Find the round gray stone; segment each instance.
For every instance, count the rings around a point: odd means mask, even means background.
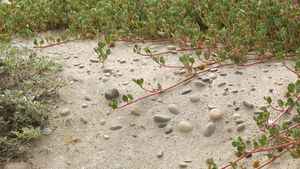
[[[183,91],[182,90],[181,95],[185,95],[192,92],[192,90],[191,89],[187,89]]]
[[[210,122],[209,125],[208,123],[204,131],[204,136],[207,137],[211,137],[209,136],[213,135],[214,131],[215,133],[216,127],[215,123]]]
[[[113,100],[111,99],[115,98],[119,96],[119,91],[117,89],[113,88],[111,89],[106,90],[105,94],[105,98],[108,100]]]
[[[161,150],[157,153],[157,157],[159,157],[159,158],[163,156],[164,153],[163,150]]]
[[[91,98],[89,96],[85,96],[85,100],[87,101],[91,101]]]
[[[87,108],[89,106],[86,104],[82,104],[83,109],[84,108]]]
[[[176,50],[176,46],[170,45],[168,45],[167,48],[167,50]]]
[[[168,109],[171,113],[177,115],[178,113],[179,115],[181,111],[180,111],[179,107],[175,104],[170,104],[168,107]]]
[[[49,128],[44,128],[43,130],[43,134],[47,136],[51,134],[52,132],[53,131]]]
[[[243,101],[243,105],[248,108],[254,108],[254,105],[250,103],[246,102],[248,101]]]
[[[169,134],[173,132],[173,127],[168,125],[164,128],[164,133],[167,134]]]
[[[141,113],[140,109],[137,107],[133,107],[130,111],[131,113],[137,116],[139,116]]]
[[[115,165],[113,169],[123,169],[122,165],[121,164],[117,164],[116,167]]]

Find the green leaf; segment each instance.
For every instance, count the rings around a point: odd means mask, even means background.
[[[161,62],[164,66],[165,62],[165,61],[163,57],[160,57],[160,64]]]
[[[291,154],[292,158],[296,159],[300,158],[299,155],[300,157],[300,153],[297,153],[293,151],[294,153],[298,154],[298,156],[292,153],[289,154]]]
[[[39,42],[40,45],[44,44],[44,40],[42,38]]]
[[[238,146],[237,149],[239,152],[243,152],[244,148],[242,146]]]
[[[202,52],[203,51],[197,50],[196,53],[197,56],[200,56]]]
[[[270,104],[272,101],[271,97],[264,97],[265,100]]]
[[[127,95],[128,97],[131,101],[133,100],[133,96],[130,94]]]
[[[189,60],[193,65],[195,61],[195,59],[194,58],[190,58]]]
[[[34,45],[38,46],[36,45],[38,45],[37,39],[34,39]]]
[[[294,102],[292,98],[288,98],[286,105],[286,106],[290,106],[293,105]]]
[[[284,103],[280,98],[277,103],[278,103],[279,106],[283,106],[284,104]]]
[[[122,99],[124,102],[128,102],[128,98],[125,94],[124,96],[123,94]]]
[[[106,52],[107,56],[108,55],[111,53],[110,49],[107,49]]]
[[[276,57],[280,60],[284,59],[283,58],[283,53],[282,52],[278,52],[277,54],[276,52]]]
[[[259,146],[257,142],[255,141],[253,142],[254,146],[255,149],[259,149]]]
[[[236,147],[239,145],[239,142],[235,141],[233,141],[232,144],[235,148]]]
[[[295,85],[292,83],[290,83],[287,88],[290,93],[293,93],[295,88]]]

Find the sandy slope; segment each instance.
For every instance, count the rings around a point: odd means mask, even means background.
[[[144,78],[146,84],[151,83],[154,87],[159,82],[165,88],[177,83],[184,78],[173,74],[177,69],[163,68],[154,63],[151,58],[140,56],[132,52],[133,44],[117,42],[115,47],[111,49],[112,52],[104,66],[112,68],[113,72],[105,83],[101,78],[106,77],[101,63],[92,63],[89,59],[97,59],[93,49],[97,44],[97,40],[80,40],[51,47],[37,50],[37,57],[45,55],[53,57],[63,57],[68,59],[59,61],[64,68],[60,75],[73,82],[75,76],[78,80],[71,86],[64,87],[59,90],[60,99],[55,102],[58,108],[53,111],[47,127],[53,130],[51,135],[45,137],[43,141],[38,142],[32,156],[28,162],[33,169],[67,169],[71,168],[90,169],[111,169],[119,163],[126,169],[169,169],[180,168],[179,163],[187,161],[187,168],[198,169],[206,168],[205,161],[208,157],[213,157],[215,161],[220,167],[235,159],[231,138],[235,139],[239,136],[246,140],[258,139],[261,134],[252,118],[259,105],[267,105],[262,96],[270,96],[268,90],[272,88],[277,98],[284,98],[283,94],[288,83],[294,81],[298,78],[286,69],[275,62],[266,63],[249,67],[222,67],[216,72],[217,78],[211,84],[207,83],[205,87],[194,86],[195,77],[189,84],[179,86],[160,95],[148,98],[122,109],[114,110],[107,106],[108,102],[103,95],[108,88],[117,88],[121,95],[131,93],[136,99],[147,94],[131,80],[135,78]],[[215,121],[217,128],[214,134],[209,137],[204,137],[203,133],[206,126],[211,121],[208,116],[208,105],[217,106],[223,113],[222,119]],[[296,169],[300,164],[299,160],[293,160],[286,154],[267,168],[287,168]],[[156,114],[163,114],[172,118],[168,123],[175,130],[170,134],[165,134],[163,128],[159,128],[152,118]],[[167,65],[180,65],[177,57],[187,54],[195,55],[193,51],[177,53],[164,55]],[[246,128],[240,132],[236,131],[236,123],[232,116],[238,113],[245,122]],[[251,164],[254,159],[266,160],[266,156],[256,154],[242,162],[249,168],[253,168]],[[182,132],[178,130],[178,124],[183,121],[190,123],[194,128],[189,132]],[[154,43],[152,44],[140,44],[144,47],[150,46],[157,51],[167,51],[165,43]],[[33,39],[27,40],[17,38],[12,41],[16,45],[25,45],[33,48]],[[177,104],[182,112],[177,115],[170,113],[167,108],[169,104]],[[64,138],[71,137],[81,140],[73,146],[65,146]],[[141,111],[141,115],[137,116],[130,113],[130,109],[137,106]],[[200,97],[200,101],[195,103],[189,102],[189,96],[193,94]],[[68,116],[61,116],[60,112],[64,107],[72,110]],[[241,101],[248,101],[256,106],[252,109],[246,108]],[[118,130],[109,130],[112,125],[119,125],[123,127]],[[179,94],[186,89],[192,89],[192,93],[185,95]],[[157,154],[161,149],[164,153],[163,157],[158,158]],[[81,69],[73,64],[80,63],[86,67]],[[212,73],[206,72],[199,76],[205,78]],[[46,32],[55,37],[60,34],[55,32]],[[280,113],[267,109],[272,111],[272,119]],[[81,123],[80,118],[88,120],[87,124]],[[227,82],[223,87],[216,87],[222,82]],[[293,115],[286,115],[284,119],[291,119]],[[228,73],[226,77],[219,76],[220,73]],[[90,97],[92,101],[85,101],[86,96]],[[82,104],[87,104],[88,108],[82,108]],[[118,63],[122,59],[127,61],[124,63]],[[244,74],[235,74],[236,70]],[[145,88],[151,89],[151,86],[145,85]],[[247,144],[250,150],[253,144]],[[104,134],[110,137],[108,139],[104,138]],[[147,62],[147,65],[142,65],[141,62]],[[140,61],[132,61],[138,57]],[[123,86],[124,81],[130,83]],[[226,89],[228,95],[223,95]],[[44,37],[45,33],[38,35]],[[238,89],[237,93],[231,92]],[[273,84],[276,82],[283,85]],[[166,79],[167,74],[170,78]],[[121,100],[120,96],[117,100]]]

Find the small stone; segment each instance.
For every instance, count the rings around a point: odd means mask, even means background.
[[[181,70],[176,72],[180,75],[182,75],[186,73],[186,70]]]
[[[180,110],[178,106],[174,104],[170,104],[168,107],[168,109],[171,113],[177,115],[178,113],[179,115],[181,111]]]
[[[110,137],[110,136],[105,134],[102,136],[106,139],[109,139]]]
[[[215,123],[210,122],[206,127],[204,131],[204,135],[205,137],[209,137],[215,132],[216,128],[216,127]]]
[[[141,112],[139,108],[137,107],[133,107],[130,112],[135,115],[138,116],[140,116]]]
[[[122,165],[121,164],[117,164],[116,167],[115,165],[113,169],[123,169]]]
[[[158,125],[159,128],[163,128],[167,126],[167,123],[165,122],[159,122]]]
[[[111,74],[109,73],[105,73],[104,76],[106,77],[110,77]]]
[[[164,153],[163,150],[161,150],[157,153],[157,157],[159,157],[159,158],[163,156]]]
[[[110,129],[111,130],[118,130],[122,128],[122,126],[116,125],[115,126],[111,126]]]
[[[83,109],[84,108],[87,108],[89,106],[86,104],[82,104]]]
[[[210,73],[208,77],[211,79],[216,79],[217,77],[217,75],[213,73],[211,75]]]
[[[262,71],[265,72],[265,73],[269,71],[270,70],[266,69]]]
[[[233,115],[233,119],[236,120],[241,118],[241,115],[237,113]]]
[[[132,60],[134,61],[139,61],[139,58],[135,58],[135,59]]]
[[[154,114],[154,121],[157,122],[166,122],[170,120],[171,118],[168,116],[160,114],[156,114],[155,116]]]
[[[91,101],[91,98],[89,96],[85,96],[85,100],[87,101]]]
[[[107,67],[103,69],[103,72],[106,73],[110,73],[113,69],[109,67]]]
[[[99,59],[90,59],[90,61],[95,63],[99,62]]]
[[[170,45],[168,45],[167,48],[167,50],[176,50],[176,46]]]
[[[74,82],[79,81],[79,78],[75,76],[73,76],[73,81],[76,81]]]
[[[183,162],[182,162],[178,165],[182,168],[186,168],[187,167],[187,163]]]
[[[219,83],[218,86],[219,87],[226,85],[226,82],[221,82],[223,83]]]
[[[43,130],[43,134],[46,136],[50,135],[52,132],[53,131],[49,128],[44,128]]]
[[[222,118],[222,113],[220,109],[213,109],[209,111],[209,118],[212,120],[218,120]]]
[[[227,73],[221,73],[218,75],[223,76],[227,76]]]
[[[167,134],[169,134],[173,132],[173,127],[168,125],[164,128],[164,133]]]
[[[110,79],[107,77],[103,77],[102,80],[104,82],[108,81]]]
[[[165,78],[168,79],[171,77],[171,74],[166,74]]]
[[[125,60],[120,60],[120,63],[125,63],[127,61]]]
[[[260,110],[264,110],[267,109],[267,106],[265,105],[260,105],[259,108]]]
[[[171,54],[177,54],[179,52],[175,51],[171,51]]]
[[[67,108],[63,108],[65,109],[62,109],[60,113],[62,116],[66,116],[70,114],[70,110]]]
[[[204,82],[208,82],[211,83],[211,79],[207,78],[201,80]]]
[[[291,119],[289,120],[284,120],[283,123],[286,123],[288,125],[292,124],[292,120]]]
[[[214,109],[216,109],[218,107],[213,105],[208,105],[209,110]]]
[[[235,122],[237,123],[235,124],[240,124],[244,122],[245,121],[241,119],[237,119]]]
[[[85,67],[84,65],[80,65],[79,68],[81,69]]]
[[[237,111],[241,108],[237,107],[233,109],[235,110],[236,111]]]
[[[191,95],[189,98],[190,101],[193,102],[198,102],[200,99],[200,97],[196,95]]]
[[[231,92],[234,93],[238,93],[238,91],[239,90],[235,89]]]
[[[248,101],[243,101],[243,105],[248,108],[254,108],[254,105],[250,103],[246,102]]]
[[[192,92],[192,90],[191,89],[187,89],[183,91],[182,90],[181,95],[184,95]]]
[[[187,132],[191,131],[193,128],[191,124],[186,122],[180,122],[178,126],[178,128],[180,131]]]
[[[111,99],[115,98],[119,96],[119,91],[117,89],[113,88],[111,89],[106,90],[105,94],[105,98],[108,100],[113,100]]]
[[[242,75],[244,73],[240,71],[236,71],[235,74],[238,74]]]
[[[126,85],[127,85],[131,82],[128,81],[126,81],[121,84]]]
[[[142,65],[148,65],[148,61],[145,59],[144,58],[141,62]]]
[[[238,132],[242,131],[245,127],[245,124],[243,122],[242,124],[238,124],[236,129],[237,129]]]
[[[194,83],[195,85],[203,87],[207,85],[203,82],[199,80],[196,80]]]
[[[254,113],[255,115],[259,115],[260,113],[260,111],[255,111]]]
[[[216,68],[211,69],[209,71],[211,72],[215,72],[219,70]]]
[[[81,65],[81,63],[80,63],[76,63],[72,65],[77,66]]]

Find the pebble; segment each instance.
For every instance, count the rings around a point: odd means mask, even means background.
[[[191,131],[193,128],[191,124],[187,122],[180,122],[178,126],[178,128],[180,131],[187,132]]]
[[[166,74],[165,77],[167,79],[169,79],[171,76],[171,74]]]
[[[220,109],[213,109],[209,111],[209,118],[212,120],[218,120],[222,118],[222,113]]]
[[[85,67],[86,66],[82,65],[78,67],[81,69]]]
[[[63,108],[65,109],[62,109],[60,113],[62,116],[66,116],[70,114],[70,110],[67,108]]]
[[[163,128],[167,126],[167,122],[159,122],[158,125],[159,128]]]
[[[238,124],[236,129],[237,129],[238,132],[242,131],[245,127],[245,124],[243,122],[242,124]]]
[[[139,108],[137,107],[133,107],[130,111],[131,113],[137,116],[140,116],[141,112]]]
[[[177,54],[179,52],[175,51],[171,51],[171,54]]]
[[[170,45],[168,45],[167,48],[167,50],[176,50],[176,46]]]
[[[106,77],[110,77],[111,74],[109,73],[105,73],[104,76]]]
[[[89,96],[85,96],[85,100],[87,101],[91,101],[91,98]]]
[[[284,120],[283,122],[287,124],[288,125],[292,124],[292,120],[291,119],[289,120]]]
[[[122,126],[116,125],[115,126],[111,126],[110,129],[111,130],[118,130],[122,128]]]
[[[209,136],[213,135],[214,131],[215,133],[216,127],[215,123],[210,122],[209,125],[208,123],[204,131],[204,136],[207,137],[211,137]]]
[[[148,61],[145,59],[144,58],[141,62],[142,65],[148,65]]]
[[[89,106],[86,104],[82,104],[83,109],[84,108],[87,108]]]
[[[91,62],[95,62],[95,63],[99,62],[99,59],[90,59]]]
[[[106,73],[110,73],[113,69],[109,67],[107,67],[103,69],[103,72]]]
[[[218,107],[213,105],[208,105],[209,110],[214,109],[216,109]]]
[[[260,105],[259,108],[260,110],[264,110],[267,109],[267,106],[265,105]]]
[[[260,113],[260,111],[255,111],[254,113],[255,115],[259,115]]]
[[[202,79],[203,82],[207,82],[211,83],[211,79],[207,78]]]
[[[181,70],[177,71],[178,74],[182,75],[186,73],[186,70]]]
[[[217,77],[217,75],[213,73],[208,76],[210,79],[216,79]]]
[[[125,60],[120,60],[120,63],[125,63],[127,61]]]
[[[169,106],[168,104],[168,109],[171,113],[177,115],[178,113],[179,115],[181,111],[180,111],[179,107],[175,104],[170,104]]]
[[[203,87],[207,85],[203,82],[199,80],[196,80],[194,83],[195,85]]]
[[[75,76],[73,76],[73,81],[76,81],[74,82],[79,81],[79,78]]]
[[[121,84],[126,85],[130,83],[129,81],[125,81]]]
[[[157,153],[157,157],[159,157],[159,158],[163,156],[164,153],[163,150],[161,150]]]
[[[119,96],[119,91],[117,89],[113,88],[106,90],[105,94],[105,98],[108,100],[113,100],[111,99],[115,98]]]
[[[221,73],[218,75],[223,76],[227,76],[227,73]]]
[[[170,120],[171,118],[168,116],[160,114],[156,114],[155,116],[154,114],[154,121],[157,122],[166,122]]]
[[[139,58],[135,58],[135,59],[132,60],[134,61],[139,61]]]
[[[240,124],[244,122],[245,121],[241,119],[237,119],[235,122],[237,123],[235,124]]]
[[[192,102],[196,102],[200,101],[200,97],[196,95],[191,95],[189,98],[190,101]]]
[[[270,70],[266,69],[262,71],[265,72],[265,73],[269,71]]]
[[[236,120],[241,118],[241,115],[237,113],[233,115],[233,119]]]
[[[242,75],[244,73],[240,71],[236,71],[235,74],[238,74]]]
[[[226,82],[222,82],[218,84],[218,88],[219,87],[226,85]]]
[[[211,72],[215,72],[219,70],[216,68],[211,69],[209,71]]]
[[[246,102],[248,101],[243,101],[243,105],[248,108],[254,108],[254,105],[250,103]]]
[[[110,79],[107,77],[103,77],[102,80],[104,82],[108,81]]]
[[[187,167],[187,163],[183,162],[182,162],[178,165],[182,168],[186,168]]]
[[[109,139],[110,137],[110,136],[105,134],[102,136],[106,139]]]
[[[167,134],[169,134],[173,132],[173,127],[168,125],[164,128],[164,133]]]
[[[184,95],[192,92],[192,90],[191,89],[187,89],[183,91],[182,90],[181,95]]]
[[[43,130],[43,134],[47,136],[51,134],[52,132],[53,131],[49,128],[44,128]]]
[[[81,65],[81,63],[80,63],[76,63],[72,65],[77,66]]]
[[[234,93],[238,93],[238,91],[239,90],[235,89],[231,92]]]
[[[121,164],[117,164],[116,167],[115,165],[113,169],[123,169],[122,165]]]

